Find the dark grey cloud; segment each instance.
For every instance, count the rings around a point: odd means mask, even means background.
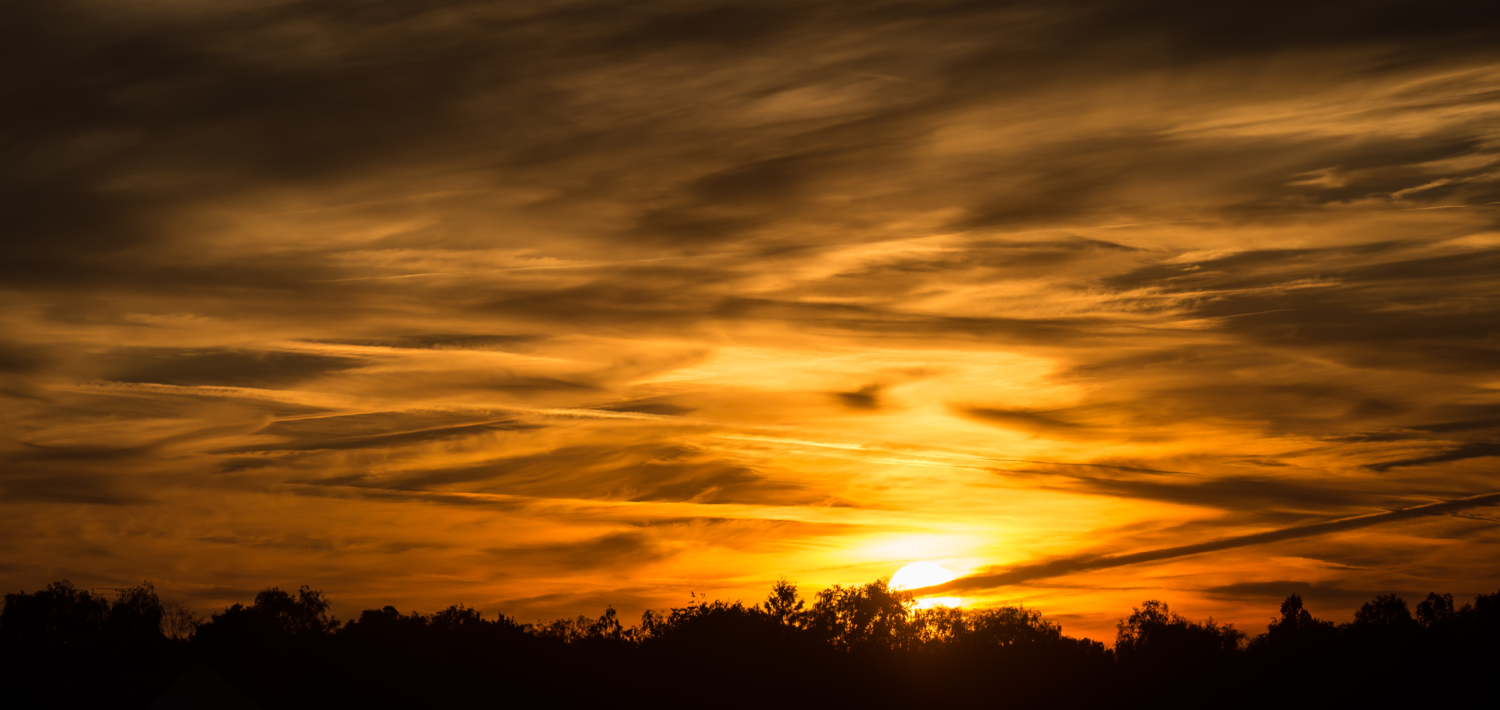
[[[1043,36],[1001,44],[977,55],[975,64],[1006,66],[1004,61],[1059,37],[1095,40],[1071,55],[1060,55],[1054,64],[1035,68],[1043,77],[1076,75],[1082,67],[1101,73],[1145,66],[1169,67],[1189,63],[1249,59],[1276,53],[1361,48],[1413,63],[1439,63],[1449,58],[1443,51],[1450,41],[1456,52],[1491,52],[1495,11],[1480,4],[1455,0],[1430,6],[1393,2],[1373,6],[1352,2],[1321,3],[1315,6],[1292,2],[1199,4],[1180,0],[1169,0],[1125,6],[1107,3],[1079,2],[1054,6],[1058,11],[1038,16],[1028,29],[1043,29]],[[971,21],[991,14],[1004,15],[989,3],[953,3],[936,12]],[[1016,3],[1003,8],[1038,8],[1038,4]],[[1132,54],[1119,54],[1124,46],[1138,50]],[[1105,59],[1119,62],[1112,67]]]
[[[47,362],[47,351],[42,348],[21,343],[0,341],[0,374],[24,374],[34,372],[43,368]]]
[[[521,395],[530,393],[563,392],[590,392],[599,390],[600,386],[596,383],[574,379],[533,375],[522,373],[497,373],[465,384],[474,389],[490,390]]]
[[[625,269],[585,284],[563,288],[512,291],[483,306],[481,313],[504,316],[539,324],[564,322],[587,328],[593,332],[618,332],[637,331],[642,328],[665,332],[692,328],[719,315],[723,308],[714,308],[718,297],[704,293],[706,284],[734,282],[738,275],[712,269],[659,268],[655,269]]]
[[[453,517],[526,515],[517,497],[868,507],[885,483],[722,452],[670,418],[551,419],[512,413],[528,407],[703,417],[694,430],[791,425],[856,441],[891,438],[884,426],[932,405],[936,429],[968,419],[1027,434],[1013,459],[1047,459],[1048,440],[1099,456],[1073,465],[1025,464],[1039,488],[1220,509],[1225,518],[1165,532],[1210,539],[1219,525],[1304,525],[1401,499],[1400,491],[1484,490],[1472,468],[1495,447],[1496,286],[1497,165],[1493,68],[1500,59],[1500,10],[1483,3],[972,2],[457,2],[314,0],[239,5],[138,2],[114,7],[64,0],[0,6],[0,68],[13,109],[0,114],[0,395],[7,398],[0,479],[8,507],[77,505],[133,511],[196,486],[264,505],[427,510]],[[608,567],[610,554],[669,561],[666,526],[548,546],[517,539],[506,554],[554,574]],[[781,349],[778,366],[809,358],[795,399],[753,373],[722,384],[739,347]],[[979,388],[986,350],[1053,363],[1051,376],[995,365],[1025,393]],[[866,362],[831,377],[812,372],[818,349],[927,370],[918,386]],[[432,452],[509,445],[484,463],[449,465]],[[1049,563],[1064,571],[1136,558],[1101,555]],[[265,400],[190,389],[196,386],[274,389]],[[1383,555],[1391,567],[1418,571],[1421,555],[1404,548]],[[536,597],[534,605],[593,603],[592,592]],[[132,518],[179,527],[184,508]],[[257,535],[226,529],[223,537],[252,547]],[[656,376],[705,363],[686,380]],[[1124,548],[1157,533],[1127,529]]]
[[[889,304],[900,304],[901,299],[936,288],[994,283],[998,279],[1033,276],[1043,269],[1059,273],[1075,272],[1087,274],[1136,249],[1109,242],[1064,234],[1053,240],[1006,240],[981,237],[966,240],[957,247],[934,254],[924,253],[897,255],[836,274],[834,278],[815,286],[819,295],[861,295],[878,294]]]
[[[1484,419],[1477,419],[1454,421],[1448,421],[1434,424],[1414,426],[1414,429],[1425,432],[1440,433],[1462,432],[1500,428],[1500,418],[1488,418]]]
[[[1484,297],[1496,288],[1490,275],[1499,265],[1500,251],[1484,250],[1418,258],[1392,253],[1408,245],[1386,242],[1334,249],[1253,251],[1199,262],[1150,266],[1111,278],[1110,285],[1121,289],[1149,287],[1183,292],[1209,290],[1192,312],[1203,318],[1222,318],[1222,331],[1262,345],[1309,351],[1360,367],[1423,370],[1436,366],[1474,372],[1494,371],[1500,359],[1488,341],[1486,325],[1500,318]],[[1303,290],[1287,286],[1318,281],[1325,282]]]
[[[220,473],[232,473],[262,469],[278,465],[283,460],[267,457],[233,457],[222,460],[217,469]]]
[[[38,470],[34,467],[8,464],[9,471],[0,476],[0,499],[9,505],[48,504],[117,506],[150,503],[153,499],[149,490],[122,480],[116,473],[70,470]]]
[[[471,2],[438,9],[420,3],[380,2],[378,11],[322,0],[251,10],[224,9],[167,15],[120,12],[108,23],[94,11],[67,2],[8,9],[10,65],[29,67],[17,76],[18,100],[30,109],[10,114],[10,133],[28,137],[26,157],[67,168],[36,187],[41,194],[16,203],[29,230],[62,238],[29,243],[83,246],[92,238],[108,253],[152,239],[158,198],[174,203],[211,198],[256,182],[325,180],[383,164],[471,156],[512,167],[534,165],[550,148],[579,143],[616,149],[669,131],[627,115],[609,136],[567,115],[590,98],[558,87],[558,81],[615,66],[672,59],[725,66],[793,47],[833,30],[870,39],[850,61],[798,71],[759,90],[768,92],[835,73],[897,69],[897,75],[925,71],[932,61],[902,62],[934,51],[931,36],[971,35],[990,40],[972,45],[951,42],[933,78],[943,89],[925,112],[1048,88],[1064,78],[1084,81],[1187,61],[1220,61],[1290,52],[1399,51],[1407,66],[1492,50],[1473,3],[1453,3],[1444,11],[1392,3],[1378,11],[1349,5],[1329,14],[1299,6],[1219,12],[1167,3],[1133,4],[1128,13],[1102,3],[985,5],[973,3],[772,5],[728,3],[688,8],[662,3],[621,8],[603,4],[536,6]],[[781,207],[807,171],[792,165],[806,153],[754,157],[681,181],[681,196],[711,203],[767,200]],[[710,238],[773,218],[765,214],[724,217],[649,208],[640,215],[642,234],[698,233]],[[143,169],[215,176],[179,183],[171,195],[121,194],[102,189],[113,178]],[[885,143],[882,125],[863,114],[833,131],[846,139],[866,131]],[[99,136],[68,163],[45,151],[81,135]],[[482,132],[472,127],[472,101],[493,96],[509,108],[492,110]],[[1091,178],[1077,171],[1045,181],[1052,196],[1087,193],[1069,186]],[[892,100],[884,121],[900,124],[928,114]],[[1367,19],[1383,11],[1402,18],[1400,34]],[[1026,204],[1056,207],[1056,200],[1016,199],[1002,213]],[[1245,27],[1266,16],[1278,17],[1273,28],[1252,32]],[[44,246],[39,258],[64,259]],[[1056,155],[1083,155],[1076,145]]]
[[[464,438],[491,432],[536,429],[540,425],[524,423],[513,417],[487,417],[476,421],[473,415],[445,413],[393,412],[291,420],[275,422],[260,430],[257,434],[276,438],[272,442],[224,449],[217,452],[223,454],[242,454],[255,452],[377,449]]]
[[[300,443],[375,436],[406,431],[421,431],[510,421],[509,419],[464,412],[430,410],[359,413],[286,419],[270,423],[256,433],[264,435],[279,437]]]
[[[1129,480],[1090,478],[1079,478],[1081,489],[1106,495],[1153,500],[1184,505],[1193,505],[1263,514],[1279,511],[1296,511],[1322,514],[1393,502],[1394,497],[1342,487],[1332,487],[1282,480],[1226,476],[1209,479],[1167,483],[1157,480]]]
[[[484,551],[498,564],[525,568],[546,567],[571,572],[628,568],[656,562],[674,553],[671,549],[663,546],[650,535],[638,530],[610,534],[577,542],[488,548]]]
[[[641,413],[668,416],[679,416],[689,414],[696,411],[694,408],[675,403],[669,398],[652,398],[648,399],[616,403],[595,407],[605,411]]]
[[[1133,436],[1182,421],[1234,422],[1233,426],[1268,437],[1309,436],[1326,443],[1325,452],[1338,451],[1360,465],[1411,457],[1409,447],[1393,454],[1375,445],[1423,441],[1430,449],[1452,449],[1465,444],[1494,440],[1488,410],[1452,409],[1456,401],[1484,395],[1464,385],[1443,385],[1445,394],[1412,385],[1410,378],[1469,378],[1468,368],[1455,368],[1439,354],[1425,361],[1409,350],[1398,364],[1389,361],[1404,349],[1400,340],[1384,341],[1371,336],[1364,347],[1356,347],[1356,335],[1342,340],[1310,329],[1308,335],[1276,347],[1266,347],[1238,337],[1232,324],[1212,332],[1236,345],[1209,344],[1159,349],[1143,346],[1083,355],[1075,366],[1055,375],[1060,383],[1099,388],[1111,395],[1111,401],[1085,402],[1063,410],[1036,412],[1061,422],[1107,422]],[[1008,426],[1064,440],[1100,435],[1100,430],[1071,431],[1066,427],[1045,428],[1013,418]],[[1378,368],[1366,362],[1373,352],[1382,351],[1387,365]],[[1297,329],[1295,314],[1287,314],[1284,325]],[[1334,367],[1327,363],[1347,359],[1357,362]],[[1455,328],[1452,341],[1469,337]],[[1232,376],[1232,372],[1254,372],[1254,376]],[[1301,446],[1289,446],[1284,454],[1291,455]]]
[[[1333,248],[1281,249],[1251,250],[1179,264],[1153,264],[1102,279],[1105,285],[1122,291],[1149,286],[1184,291],[1208,289],[1247,289],[1269,286],[1321,274],[1330,263],[1338,264],[1338,259],[1393,252],[1409,245],[1388,241]]]
[[[702,5],[643,7],[626,10],[607,3],[592,3],[562,11],[565,17],[590,20],[604,27],[621,20],[625,26],[607,41],[609,49],[630,52],[668,52],[686,47],[707,52],[733,55],[739,52],[763,47],[768,41],[798,25],[814,12],[813,8],[774,2],[754,5],[706,3]]]
[[[883,388],[880,384],[870,384],[851,392],[840,392],[834,393],[838,400],[851,409],[862,410],[877,410],[881,408],[881,392]]]
[[[13,461],[31,461],[120,462],[145,459],[159,454],[169,446],[194,442],[224,436],[244,433],[252,429],[254,425],[235,424],[201,427],[172,434],[132,446],[114,446],[106,444],[73,443],[59,444],[45,444],[23,441],[21,450],[5,458]]]
[[[202,11],[161,19],[126,14],[107,26],[73,4],[14,11],[17,56],[32,110],[14,118],[41,160],[58,163],[48,146],[100,135],[51,185],[52,197],[16,201],[26,210],[52,209],[63,217],[100,221],[75,227],[43,215],[29,218],[50,268],[27,268],[27,278],[71,279],[68,260],[88,261],[90,270],[126,269],[162,294],[188,283],[198,293],[233,284],[257,289],[278,284],[302,308],[324,308],[331,290],[307,284],[332,267],[277,257],[197,269],[115,254],[116,249],[169,239],[151,217],[269,184],[321,186],[381,167],[426,171],[429,165],[466,165],[550,184],[582,154],[628,156],[645,145],[664,150],[665,170],[627,176],[605,161],[535,210],[575,211],[589,202],[646,194],[624,234],[660,246],[729,242],[789,220],[833,221],[807,202],[844,175],[895,164],[928,130],[926,122],[957,108],[1053,90],[1064,79],[1082,83],[1184,61],[1241,60],[1252,47],[1261,54],[1400,48],[1407,65],[1486,50],[1482,25],[1420,16],[1421,32],[1353,34],[1371,11],[1331,14],[1291,6],[1273,30],[1248,35],[1240,23],[1263,12],[1223,12],[1155,2],[1123,12],[1106,4],[865,4],[643,6],[458,4],[443,14],[418,3],[382,2],[378,11],[310,0],[257,11]],[[1016,215],[1053,218],[1117,204],[1116,185],[1189,182],[1182,169],[1264,164],[1268,147],[1306,162],[1265,169],[1245,192],[1272,203],[1287,174],[1335,165],[1362,172],[1481,150],[1470,136],[1389,139],[1390,144],[1285,145],[1169,138],[1150,131],[1037,146],[1024,156],[977,168],[966,179],[983,182],[988,170],[1027,175],[1028,192],[950,196],[974,215],[970,227],[1013,222]],[[832,31],[866,39],[846,61],[792,69],[770,81],[745,84],[746,95],[762,97],[864,72],[921,80],[939,90],[891,92],[847,117],[782,131],[747,149],[686,114],[661,120],[619,103],[616,124],[602,128],[577,117],[612,100],[562,87],[615,66],[649,66],[664,58],[723,67],[794,48]],[[668,285],[658,275],[619,272],[598,283],[530,294],[506,289],[493,300],[492,312],[581,325],[654,323],[669,328],[764,313],[733,301],[705,313],[698,290],[725,279],[703,274]],[[977,245],[966,257],[1006,268],[1033,268],[1069,259],[1070,251],[1052,245],[987,257]],[[185,176],[168,189],[110,190],[103,186],[137,173]],[[915,330],[943,334],[1021,330],[1021,324],[954,321]],[[441,240],[462,249],[507,242],[475,241],[455,222]],[[700,166],[676,166],[674,146],[689,146],[711,157]],[[1340,188],[1378,194],[1410,185],[1396,178]],[[61,229],[101,241],[102,251],[71,237],[48,237]],[[1026,337],[1058,335],[1041,322],[1028,324]],[[940,262],[891,266],[951,271],[956,265]],[[971,35],[985,42],[929,42],[930,37]],[[491,107],[479,131],[472,112],[476,103]],[[1476,10],[1458,3],[1451,17],[1469,17]],[[1398,4],[1383,8],[1399,17],[1415,11]],[[1333,191],[1320,199],[1341,200],[1355,194]],[[944,61],[902,61],[935,53]],[[1232,42],[1203,42],[1205,36],[1239,38]],[[299,262],[305,279],[285,276]]]
[[[117,350],[105,356],[104,362],[108,370],[108,379],[124,382],[195,386],[200,385],[269,388],[283,387],[313,378],[362,366],[366,361],[351,357],[298,352],[265,350],[154,348]]]
[[[972,317],[918,314],[871,306],[730,297],[719,303],[714,315],[737,319],[788,322],[821,331],[840,331],[873,339],[939,337],[960,342],[978,340],[1023,344],[1027,342],[1067,343],[1111,339],[1105,327],[1113,324],[1108,320],[1091,316],[1043,318]]]
[[[511,512],[526,508],[526,502],[518,500],[503,500],[490,497],[466,495],[462,493],[453,493],[388,489],[366,484],[367,475],[351,475],[305,481],[297,480],[289,481],[283,490],[295,496],[341,500],[361,500],[392,503],[419,503],[490,512]]]
[[[803,504],[822,500],[817,494],[794,484],[776,480],[742,464],[717,458],[693,447],[664,443],[642,443],[616,447],[597,445],[571,446],[535,454],[501,459],[476,466],[430,471],[405,475],[375,485],[386,488],[417,491],[439,489],[460,484],[473,491],[551,497],[619,499],[637,501],[692,501],[702,503],[742,503]]]
[[[810,183],[842,162],[839,156],[826,153],[810,153],[754,160],[693,179],[680,187],[674,203],[651,209],[639,216],[634,226],[627,233],[628,237],[691,247],[700,242],[722,243],[767,227],[801,210]]]
[[[1313,537],[1428,516],[1437,515],[1500,503],[1500,493],[1488,493],[1422,505],[1391,511],[1285,528],[1277,530],[1155,550],[1121,555],[1080,555],[1015,567],[1003,572],[973,575],[929,588],[931,593],[987,589],[1080,572],[1154,562],[1237,548]]]
[[[1338,585],[1286,580],[1287,581],[1245,582],[1211,587],[1205,590],[1211,597],[1238,601],[1242,600],[1263,603],[1277,602],[1292,594],[1297,594],[1308,604],[1315,607],[1355,608],[1381,594],[1393,593],[1390,588],[1350,589]],[[1413,590],[1408,589],[1396,592],[1408,598],[1419,595]],[[1341,623],[1347,620],[1342,618],[1329,618],[1325,620]]]
[[[297,418],[329,413],[328,408],[306,403],[244,396],[235,396],[222,392],[204,392],[186,389],[163,392],[129,388],[107,388],[49,400],[48,417],[112,416],[135,420],[168,419],[207,409],[227,407],[244,414],[245,425],[250,432],[264,425],[266,418]]]
[[[1464,445],[1429,455],[1405,459],[1377,462],[1366,467],[1378,472],[1384,472],[1396,468],[1419,466],[1430,464],[1479,458],[1500,456],[1500,443],[1484,442],[1479,442]]]
[[[1031,431],[1070,431],[1084,428],[1083,424],[1058,417],[1054,411],[1035,411],[1020,409],[1007,409],[976,407],[959,407],[959,411],[967,416],[984,421],[996,423],[1008,427]]]
[[[449,333],[425,333],[382,338],[315,341],[331,344],[341,344],[376,347],[434,349],[529,351],[531,345],[547,338],[537,334],[471,334]]]
[[[1186,362],[1168,353],[1147,362],[1140,374],[1160,373],[1153,385],[1134,391],[1117,390],[1111,393],[1115,401],[1088,402],[1059,409],[1031,409],[949,404],[957,415],[1009,429],[1061,440],[1084,440],[1124,436],[1140,441],[1153,440],[1160,431],[1178,422],[1198,420],[1235,421],[1236,426],[1259,430],[1269,435],[1327,432],[1330,442],[1358,424],[1406,422],[1422,408],[1418,398],[1405,394],[1372,392],[1368,384],[1352,378],[1346,381],[1298,374],[1283,382],[1273,378],[1241,379],[1227,378],[1222,375],[1238,358]],[[1112,380],[1074,370],[1059,376],[1064,381],[1105,382]]]

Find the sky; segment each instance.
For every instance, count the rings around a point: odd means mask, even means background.
[[[782,577],[804,590],[869,582],[916,560],[947,566],[968,607],[1025,603],[1077,634],[1111,641],[1115,622],[1146,598],[1258,632],[1286,594],[1301,593],[1315,614],[1341,622],[1376,593],[1472,595],[1500,586],[1500,5],[1481,2],[757,2],[33,1],[0,6],[0,51],[7,97],[0,138],[0,587],[13,592],[65,578],[82,587],[153,583],[160,594],[211,612],[268,586],[322,588],[344,618],[383,604],[430,612],[456,602],[529,620],[686,605],[694,594],[756,602]]]

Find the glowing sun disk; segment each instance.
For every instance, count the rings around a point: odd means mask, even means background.
[[[909,564],[897,571],[890,580],[890,588],[898,591],[926,587],[944,583],[952,580],[957,576],[942,566],[935,563],[923,561]],[[959,607],[962,601],[961,597],[929,597],[917,599],[917,609],[923,609],[941,606],[955,608]]]

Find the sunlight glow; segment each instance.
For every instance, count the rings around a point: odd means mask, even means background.
[[[955,579],[956,575],[947,569],[935,563],[923,561],[909,564],[897,571],[890,580],[890,588],[894,590],[912,590],[944,583]],[[959,597],[928,597],[917,599],[917,609],[924,609],[936,607],[959,608],[963,600]]]

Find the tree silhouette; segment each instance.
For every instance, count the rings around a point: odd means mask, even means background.
[[[775,582],[771,591],[764,602],[758,607],[762,612],[768,615],[781,625],[791,627],[800,627],[803,623],[805,602],[801,599],[795,585],[783,578]]]
[[[1478,595],[1472,604],[1466,604],[1459,610],[1458,615],[1465,629],[1476,637],[1488,638],[1488,644],[1492,649],[1496,643],[1500,643],[1500,592]]]
[[[1279,617],[1273,617],[1267,628],[1267,632],[1251,641],[1250,648],[1259,651],[1298,655],[1314,647],[1331,642],[1337,632],[1334,623],[1315,618],[1305,609],[1301,595],[1291,594],[1281,604]]]
[[[1416,606],[1416,616],[1420,624],[1429,629],[1433,629],[1447,627],[1455,621],[1457,616],[1452,594],[1440,594],[1433,592],[1423,601]]]
[[[4,609],[0,613],[0,633],[8,642],[28,646],[80,647],[97,643],[102,639],[110,608],[107,599],[76,588],[67,579],[47,585],[46,589],[30,594],[23,592],[6,594]]]
[[[686,606],[644,612],[639,625],[628,627],[611,606],[601,614],[528,625],[456,604],[429,615],[386,605],[339,624],[325,595],[306,586],[291,594],[272,586],[246,604],[232,604],[200,625],[183,604],[161,601],[149,583],[102,596],[61,581],[36,592],[8,594],[0,614],[0,687],[5,707],[74,706],[107,702],[142,707],[191,667],[210,670],[263,707],[471,706],[505,702],[526,707],[601,705],[640,701],[666,707],[711,704],[720,707],[856,705],[869,708],[922,706],[1095,707],[1108,704],[1165,707],[1382,704],[1452,705],[1482,686],[1500,660],[1500,594],[1482,594],[1460,607],[1451,595],[1431,593],[1411,612],[1397,595],[1378,595],[1340,626],[1313,616],[1296,593],[1286,597],[1264,632],[1249,642],[1231,625],[1187,619],[1158,600],[1147,600],[1119,622],[1112,652],[1095,640],[1073,638],[1036,610],[1013,605],[982,609],[916,609],[910,594],[891,590],[885,580],[823,589],[806,602],[784,578],[756,605],[693,596]]]
[[[175,641],[189,641],[205,620],[186,604],[177,600],[167,600],[162,603],[162,613],[161,630],[164,636]]]
[[[866,585],[850,587],[835,585],[818,593],[812,607],[806,613],[806,628],[830,646],[841,649],[884,650],[906,648],[919,639],[910,614],[916,604],[910,592],[890,590],[887,579],[879,579]]]
[[[165,638],[162,631],[163,605],[150,583],[144,583],[138,587],[120,590],[115,600],[111,605],[104,627],[105,634],[117,643],[152,642]]]
[[[193,641],[210,667],[219,672],[254,701],[263,705],[284,705],[287,697],[303,698],[310,702],[331,702],[334,692],[322,685],[320,674],[333,654],[332,634],[338,627],[338,620],[329,614],[330,602],[322,592],[303,586],[293,595],[273,586],[258,593],[249,607],[237,603],[216,614],[196,630]]]
[[[1291,594],[1281,603],[1279,619],[1273,619],[1268,628],[1268,633],[1281,633],[1291,635],[1296,635],[1320,624],[1305,608],[1300,595]]]
[[[0,621],[0,666],[10,678],[0,678],[6,701],[19,708],[31,703],[78,705],[107,699],[143,702],[165,685],[177,666],[160,627],[164,608],[150,584],[115,590],[115,599],[76,588],[64,579],[34,593],[7,593]]]
[[[1196,659],[1218,659],[1238,651],[1246,636],[1231,625],[1220,625],[1211,618],[1204,622],[1194,622],[1171,611],[1166,603],[1156,600],[1149,600],[1134,610],[1129,618],[1118,623],[1115,650],[1122,662],[1192,662]]]
[[[1231,672],[1246,637],[1231,625],[1220,625],[1211,618],[1203,622],[1195,622],[1171,611],[1166,602],[1149,599],[1118,624],[1114,651],[1123,672],[1127,674],[1133,692],[1158,704],[1172,704],[1199,695],[1222,683]],[[1165,685],[1148,680],[1161,675],[1171,675],[1180,680],[1176,683]]]
[[[1364,603],[1355,614],[1353,624],[1358,627],[1397,631],[1409,630],[1415,623],[1405,601],[1393,594],[1377,596],[1374,600]]]

